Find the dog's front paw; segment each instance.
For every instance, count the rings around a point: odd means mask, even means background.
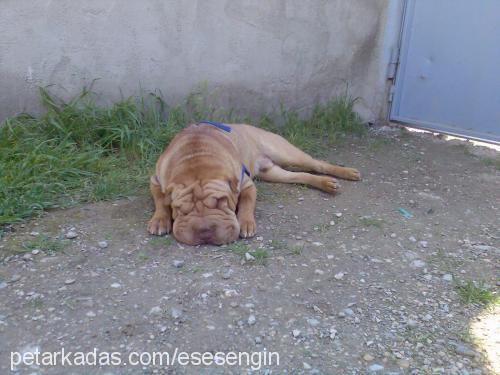
[[[155,214],[152,218],[148,224],[148,230],[151,234],[160,236],[165,234],[170,233],[170,232],[172,228],[172,220],[165,215],[157,215]]]
[[[256,224],[255,220],[252,216],[251,218],[243,218],[239,219],[240,227],[240,237],[245,238],[253,237],[255,235],[256,231]]]

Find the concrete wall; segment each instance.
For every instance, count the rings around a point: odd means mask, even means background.
[[[64,87],[63,96],[69,97],[96,78],[100,78],[95,88],[108,101],[119,100],[121,93],[126,96],[149,90],[160,89],[170,101],[179,101],[202,82],[208,82],[210,88],[216,88],[221,105],[252,113],[277,107],[281,101],[288,106],[307,108],[314,102],[323,101],[345,91],[348,83],[351,95],[361,97],[358,109],[367,120],[383,117],[386,106],[386,65],[388,56],[385,33],[390,0],[92,0],[0,0],[0,119],[24,111],[33,112],[39,110],[36,86],[54,84]]]

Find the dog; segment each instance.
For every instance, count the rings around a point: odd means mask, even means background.
[[[291,144],[281,136],[259,128],[244,124],[224,124],[208,121],[190,125],[176,135],[156,163],[156,174],[150,178],[150,188],[155,207],[155,211],[148,225],[149,233],[160,236],[172,232],[177,241],[190,245],[210,244],[219,245],[230,243],[241,237],[246,239],[256,234],[256,224],[254,215],[257,191],[253,181],[254,177],[271,182],[306,184],[332,194],[337,193],[337,180],[331,176],[349,180],[360,180],[359,170],[339,166],[315,159]]]

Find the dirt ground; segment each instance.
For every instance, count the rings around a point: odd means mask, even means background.
[[[362,374],[366,373],[403,374],[494,374],[495,349],[498,356],[500,322],[498,305],[486,309],[478,304],[462,304],[457,291],[457,284],[471,280],[493,290],[498,289],[500,173],[491,161],[495,151],[481,151],[481,155],[462,143],[447,142],[428,135],[413,135],[389,130],[367,140],[347,142],[331,150],[328,160],[360,169],[364,179],[360,182],[341,181],[341,193],[334,197],[302,186],[258,183],[259,194],[256,215],[259,232],[255,238],[225,247],[183,247],[170,237],[156,238],[147,234],[145,225],[152,212],[152,203],[147,195],[46,213],[44,217],[17,226],[0,243],[0,374],[9,374],[11,351],[88,351],[123,352],[122,360],[132,351],[241,352],[279,352],[279,364],[263,365],[255,374]],[[193,374],[252,373],[250,364],[240,367],[152,366],[84,367],[17,366],[19,374]],[[38,249],[33,244],[26,253],[10,255],[43,237],[64,238],[68,235],[74,239],[54,240],[66,245],[64,250]],[[412,218],[405,218],[400,208],[411,214]]]

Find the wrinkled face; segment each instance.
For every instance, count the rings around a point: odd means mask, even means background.
[[[174,220],[173,231],[174,236],[178,241],[191,245],[208,244],[221,245],[235,241],[239,235],[239,224],[235,213],[236,209],[237,197],[230,187],[228,182],[217,180],[212,180],[204,182],[198,181],[188,186],[180,184],[175,186],[172,191],[171,198],[172,215]]]

